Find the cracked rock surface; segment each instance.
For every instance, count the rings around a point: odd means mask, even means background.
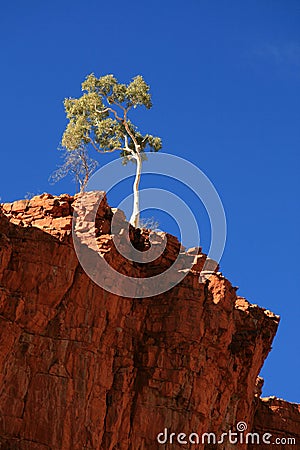
[[[199,249],[184,250],[174,236],[166,235],[167,243],[163,255],[152,263],[144,264],[126,262],[113,245],[110,225],[115,213],[121,222],[126,220],[120,212],[110,208],[104,196],[97,213],[95,231],[99,252],[124,275],[150,277],[168,268],[181,252],[183,258],[194,261],[191,269],[180,283],[167,292],[148,298],[125,298],[109,293],[95,284],[82,269],[75,254],[72,237],[72,213],[76,196],[43,194],[32,199],[3,205],[0,211],[0,450],[142,450],[196,448],[191,444],[159,445],[155,437],[166,428],[174,433],[213,432],[219,435],[235,427],[240,420],[246,422],[249,429],[290,434],[300,439],[299,422],[299,407],[277,399],[260,400],[260,381],[256,378],[270,350],[280,317],[238,296],[234,287],[220,272],[213,273],[208,280],[199,283],[199,275],[206,257]],[[129,228],[130,239],[135,247],[142,251],[149,248],[149,232]],[[222,445],[199,445],[204,449],[228,449],[237,447],[227,443]],[[89,201],[93,203],[93,193],[88,193]],[[81,231],[89,224],[80,223]],[[238,448],[242,450],[248,447],[242,443]],[[160,235],[154,243],[160,244]]]

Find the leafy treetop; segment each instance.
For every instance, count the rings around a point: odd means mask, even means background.
[[[90,74],[82,84],[83,95],[77,99],[71,98],[65,99],[64,104],[67,117],[69,122],[62,138],[62,144],[68,151],[73,151],[90,143],[99,153],[112,152],[119,149],[125,162],[129,159],[141,157],[140,153],[148,149],[155,152],[161,149],[162,145],[160,138],[148,134],[142,135],[137,128],[128,118],[128,112],[139,105],[144,106],[149,110],[152,106],[151,97],[149,93],[149,87],[140,75],[136,76],[128,85],[119,83],[113,75],[108,75],[97,78],[94,74]]]

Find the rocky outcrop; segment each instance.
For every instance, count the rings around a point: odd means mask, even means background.
[[[110,209],[104,197],[98,210],[95,231],[98,250],[112,266],[127,276],[148,277],[163,271],[172,265],[179,254],[181,263],[193,259],[192,267],[181,281],[168,292],[145,298],[129,298],[107,292],[92,281],[79,265],[72,239],[72,214],[78,198],[65,195],[57,197],[46,194],[31,199],[3,205],[0,219],[0,448],[21,450],[72,449],[124,450],[197,448],[228,449],[238,447],[227,441],[214,445],[212,436],[205,436],[201,445],[202,433],[215,433],[217,438],[230,430],[235,431],[238,423],[245,422],[249,430],[281,432],[295,436],[299,417],[298,407],[276,400],[266,402],[259,399],[259,372],[270,350],[278,325],[279,317],[238,296],[236,290],[220,272],[213,273],[208,280],[198,279],[206,257],[197,249],[184,250],[174,236],[157,236],[166,239],[166,247],[162,255],[150,264],[125,261],[115,248],[111,233],[111,220],[117,213],[124,222],[121,212]],[[129,240],[141,251],[150,248],[149,232],[129,228]],[[200,436],[200,445],[179,443],[187,439],[196,440]],[[168,443],[159,443],[157,437],[160,432],[160,442],[165,440],[165,428],[168,434]],[[88,193],[88,200],[92,205],[94,193]],[[238,449],[250,448],[243,441]]]
[[[281,399],[273,397],[261,398],[258,403],[254,418],[253,432],[258,434],[260,437],[267,433],[273,435],[266,439],[273,445],[276,445],[276,449],[297,449],[300,445],[300,405],[289,403]],[[269,443],[263,444],[261,441],[259,449],[267,450],[271,447]],[[249,445],[249,450],[253,450],[257,449],[257,445]]]

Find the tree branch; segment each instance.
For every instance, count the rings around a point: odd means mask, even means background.
[[[125,107],[124,107],[119,103],[115,101],[112,99],[112,103],[119,107],[120,107],[120,110],[121,108],[124,113],[125,113]]]
[[[125,143],[125,150],[131,154],[131,157],[134,157],[132,158],[137,159],[136,154],[128,145],[128,137],[125,133],[124,137]]]
[[[135,146],[136,152],[137,153],[139,153],[140,146],[139,145],[133,134],[133,132],[132,134],[129,125],[128,127],[127,116],[127,110],[125,109],[124,113],[124,117],[123,124],[126,130],[126,131],[132,140]]]
[[[102,153],[110,153],[116,151],[116,150],[120,151],[125,150],[128,150],[122,147],[114,147],[113,149],[107,150],[101,150],[101,148],[96,145],[94,141],[91,137],[87,137],[94,148],[97,152]]]
[[[117,113],[113,108],[107,107],[103,110],[101,111],[100,112],[97,108],[95,104],[95,111],[100,114],[102,114],[108,111],[109,111],[114,114],[115,118],[122,123],[123,119],[119,117]]]

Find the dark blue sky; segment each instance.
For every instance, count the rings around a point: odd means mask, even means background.
[[[59,154],[56,150],[66,123],[62,103],[65,97],[80,95],[80,84],[88,73],[93,71],[97,76],[112,73],[122,82],[128,82],[135,75],[142,74],[151,87],[154,106],[151,111],[137,112],[136,118],[142,129],[163,137],[164,151],[186,158],[200,167],[213,182],[223,201],[228,223],[228,239],[221,265],[222,271],[248,300],[270,309],[281,316],[281,324],[271,353],[261,374],[265,377],[264,395],[275,395],[291,401],[300,401],[299,374],[299,225],[300,59],[300,3],[295,0],[234,1],[229,2],[190,0],[184,3],[177,1],[125,2],[73,1],[23,2],[19,0],[2,6],[0,22],[2,69],[0,73],[2,89],[0,119],[2,133],[0,195],[3,201],[12,201],[24,197],[27,193],[60,192],[75,192],[70,179],[53,186],[49,185],[48,178],[59,162]],[[186,192],[187,200],[199,212],[200,223],[203,211],[190,193]],[[161,227],[175,233],[174,224],[161,216]],[[207,218],[203,217],[204,237],[208,229]],[[112,157],[98,157],[101,165]]]

